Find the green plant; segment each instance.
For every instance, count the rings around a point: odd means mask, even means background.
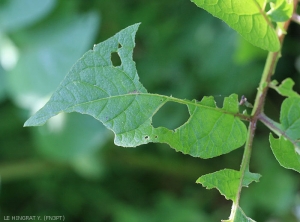
[[[300,116],[300,96],[292,89],[294,82],[289,77],[278,86],[278,82],[271,79],[280,56],[283,40],[297,5],[297,1],[280,0],[268,1],[257,0],[249,1],[228,0],[220,1],[207,1],[193,0],[197,5],[224,21],[254,45],[269,51],[255,101],[252,107],[243,96],[239,103],[237,94],[233,94],[225,98],[222,108],[217,107],[213,96],[205,97],[200,101],[180,99],[174,97],[148,93],[139,80],[132,56],[135,43],[134,39],[139,24],[132,25],[105,41],[95,46],[93,50],[88,52],[75,64],[47,104],[26,122],[24,126],[35,126],[44,124],[48,119],[62,112],[77,112],[90,115],[101,122],[115,133],[115,144],[126,147],[133,147],[151,142],[168,144],[177,151],[196,157],[205,158],[211,158],[231,152],[245,144],[244,153],[240,170],[226,169],[202,176],[196,181],[209,189],[217,188],[226,199],[233,201],[230,219],[225,221],[254,221],[245,215],[239,205],[242,187],[248,186],[253,181],[258,182],[260,174],[250,172],[249,167],[251,153],[257,122],[261,121],[280,138],[275,138],[271,132],[269,139],[272,151],[278,161],[283,167],[300,172],[299,142]],[[186,123],[174,130],[170,130],[164,127],[152,127],[152,118],[159,109],[168,102],[180,103],[187,106],[190,117]],[[275,89],[280,95],[287,97],[282,103],[279,124],[264,114],[265,99],[269,88]],[[249,115],[243,105],[250,106],[252,110]],[[116,55],[120,58],[121,64],[117,63]],[[249,122],[248,130],[244,122]]]

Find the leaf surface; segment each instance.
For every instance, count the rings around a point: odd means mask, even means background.
[[[288,20],[292,16],[293,12],[293,1],[291,0],[271,0],[270,5],[271,9],[269,10],[267,14],[271,19],[272,21],[279,22],[283,22]]]
[[[208,189],[217,188],[221,194],[224,195],[226,199],[234,201],[233,206],[235,206],[237,193],[238,194],[241,181],[242,173],[238,171],[230,169],[224,169],[219,171],[201,176],[195,183],[200,183]],[[236,206],[236,210],[232,212],[229,220],[221,220],[227,222],[252,222],[253,220],[247,217],[239,206]],[[242,182],[242,186],[247,187],[250,183],[254,182],[258,182],[261,175],[247,171],[244,175]]]
[[[282,167],[284,167],[288,169],[292,169],[300,173],[300,157],[299,153],[296,152],[294,144],[290,141],[281,136],[277,139],[272,136],[272,134],[270,134],[269,138],[271,146],[273,153],[278,161]],[[297,148],[299,151],[299,142]]]
[[[295,141],[300,139],[300,130],[299,132],[300,124],[300,98],[298,97],[293,97],[285,99],[281,107],[280,120],[282,126],[282,130],[284,131],[285,136],[286,136],[292,140]]]
[[[223,108],[216,107],[213,97],[204,97],[202,101],[189,101],[166,96],[148,93],[140,82],[132,57],[134,45],[134,38],[139,24],[135,24],[121,31],[109,39],[95,46],[93,50],[88,51],[72,68],[45,106],[25,122],[25,126],[35,126],[44,124],[47,120],[61,112],[77,112],[90,115],[101,122],[115,133],[115,144],[126,147],[133,147],[151,142],[167,143],[176,150],[196,157],[209,158],[227,153],[243,145],[246,138],[246,128],[243,122],[238,117],[239,108],[237,95],[232,95],[224,100]],[[163,105],[170,101],[187,105],[190,115],[188,121],[173,131],[163,127],[153,128],[152,123],[152,117]],[[117,53],[120,58],[122,65],[114,66],[111,60],[112,53]]]
[[[300,97],[300,95],[296,92],[293,90],[293,86],[295,85],[294,81],[290,78],[288,78],[283,81],[282,82],[279,86],[277,86],[278,82],[276,80],[272,81],[270,87],[276,90],[280,95],[288,97]]]
[[[233,170],[229,169],[224,169],[219,171],[201,176],[196,182],[196,183],[200,183],[208,189],[210,189],[214,188],[218,189],[221,194],[225,196],[226,199],[231,200],[235,202],[235,200],[237,193],[239,189],[241,177],[242,175],[240,171]],[[246,187],[253,181],[258,182],[260,177],[260,175],[259,174],[247,172],[244,176],[243,179],[242,185]]]
[[[286,99],[285,99],[281,107],[280,120],[281,124],[277,124],[278,130],[277,134],[279,134],[279,139],[275,139],[271,134],[268,140],[270,140],[271,148],[276,158],[281,165],[286,168],[295,170],[300,172],[300,155],[299,157],[300,149],[300,130],[299,132],[300,124],[300,97],[291,97]]]
[[[264,11],[264,1],[259,1],[253,0],[249,1],[245,0],[192,0],[197,6],[202,8],[210,13],[214,16],[222,20],[228,24],[232,28],[238,32],[241,36],[254,45],[263,49],[270,51],[278,51],[280,48],[280,44],[278,38],[274,29],[268,17]]]

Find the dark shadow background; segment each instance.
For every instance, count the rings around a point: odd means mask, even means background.
[[[194,182],[199,176],[225,168],[239,169],[243,148],[238,149],[228,154],[212,159],[204,160],[177,153],[164,144],[150,144],[135,148],[125,148],[113,146],[113,133],[108,131],[98,122],[91,117],[77,114],[62,114],[50,120],[44,127],[23,128],[24,121],[47,101],[73,64],[96,43],[103,41],[122,29],[137,22],[142,22],[137,35],[134,56],[141,81],[150,92],[182,98],[199,100],[206,95],[213,95],[220,107],[224,98],[232,93],[246,96],[249,102],[253,102],[267,53],[247,43],[223,22],[213,17],[187,0],[99,0],[75,0],[71,1],[39,0],[5,0],[0,2],[0,159],[1,191],[0,195],[1,219],[5,216],[65,216],[66,221],[141,222],[169,221],[174,222],[218,221],[229,218],[231,203],[215,190],[207,190]],[[268,140],[269,131],[263,125],[259,124],[254,144],[250,171],[262,174],[261,181],[243,189],[241,203],[246,214],[257,221],[300,221],[299,174],[279,167],[269,147]],[[274,76],[279,82],[288,77],[294,78],[296,84],[295,88],[299,93],[300,49],[300,27],[292,23],[284,44],[283,53]],[[188,119],[187,107],[169,102],[153,117],[153,125],[175,129]],[[278,121],[280,106],[283,99],[270,89],[265,111],[271,117]]]

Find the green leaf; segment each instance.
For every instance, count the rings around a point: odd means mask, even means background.
[[[293,97],[285,99],[281,107],[280,120],[284,134],[287,138],[291,140],[296,141],[300,139],[300,130],[299,132],[300,126],[300,98],[296,97]]]
[[[292,97],[284,100],[284,101],[281,107],[280,119],[281,125],[277,124],[274,126],[279,129],[275,133],[280,135],[279,139],[275,139],[271,134],[270,137],[270,142],[272,150],[276,158],[281,165],[286,168],[295,170],[300,172],[300,159],[299,155],[300,151],[300,130],[299,132],[300,124],[300,97]]]
[[[300,97],[300,95],[296,92],[293,90],[293,86],[295,85],[294,81],[290,78],[286,78],[279,86],[277,86],[278,82],[275,80],[271,82],[270,87],[276,90],[280,95],[288,97]]]
[[[237,209],[236,214],[235,212],[234,218],[232,218],[228,220],[222,220],[222,222],[256,222],[250,218],[246,216],[242,209],[238,206]]]
[[[271,9],[269,10],[267,14],[271,19],[272,21],[277,22],[284,22],[291,18],[291,17],[293,13],[293,1],[291,0],[272,0],[270,3],[270,5]]]
[[[252,173],[248,171],[246,171],[243,178],[243,183],[241,184],[245,187],[249,187],[247,186],[254,181],[257,182],[259,182],[259,180],[261,176],[261,175],[256,173]]]
[[[240,181],[242,175],[240,171],[233,170],[229,169],[224,169],[219,171],[201,176],[196,182],[196,183],[200,183],[208,189],[210,189],[214,188],[218,189],[221,194],[225,196],[226,199],[231,200],[234,202],[237,194],[237,192],[239,192]],[[246,187],[253,181],[258,182],[260,177],[260,175],[259,174],[247,172],[244,176],[243,180],[242,185]]]
[[[287,140],[282,136],[279,137],[279,139],[276,139],[270,134],[269,138],[271,146],[272,151],[280,165],[285,168],[294,170],[300,173],[300,157],[299,152],[300,144],[299,142],[296,148],[297,148],[298,152],[296,152],[295,147],[295,143],[294,145],[291,141]]]
[[[176,150],[196,157],[209,158],[227,153],[243,145],[246,138],[246,128],[243,122],[238,117],[239,108],[237,95],[232,95],[224,100],[223,108],[216,107],[213,97],[204,97],[201,102],[184,100],[166,96],[148,93],[139,80],[132,56],[135,43],[134,38],[139,25],[138,23],[121,31],[106,41],[95,46],[93,50],[88,51],[73,67],[46,105],[33,116],[25,122],[25,126],[35,126],[44,124],[47,120],[61,112],[77,112],[90,115],[101,122],[115,133],[115,144],[126,147],[133,147],[151,142],[166,143]],[[186,123],[173,131],[163,127],[154,128],[151,123],[153,115],[167,102],[175,102],[187,105],[190,115]],[[114,66],[111,60],[112,53],[117,53],[120,58],[122,65]]]
[[[221,194],[225,196],[225,198],[234,202],[233,206],[235,206],[236,210],[232,209],[232,214],[229,220],[221,220],[227,222],[238,222],[245,221],[249,222],[254,221],[247,217],[239,206],[236,206],[235,201],[236,203],[236,197],[239,190],[242,175],[243,174],[239,171],[228,169],[224,169],[219,171],[201,176],[195,183],[200,183],[208,189],[217,188]],[[254,181],[258,182],[261,175],[247,171],[244,175],[242,182],[242,186],[246,187]]]
[[[265,14],[263,7],[263,1],[259,1],[253,0],[249,1],[243,0],[192,0],[197,6],[202,8],[218,18],[226,22],[229,26],[235,30],[248,41],[254,45],[263,49],[274,52],[280,50],[280,44],[278,38],[274,29],[269,19]]]

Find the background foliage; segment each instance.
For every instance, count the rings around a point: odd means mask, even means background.
[[[202,160],[183,155],[163,144],[149,144],[131,150],[113,146],[113,135],[91,117],[77,114],[60,115],[50,120],[45,126],[36,128],[22,128],[24,121],[46,101],[78,58],[96,43],[102,41],[131,24],[142,22],[138,32],[134,56],[141,81],[149,92],[199,100],[206,95],[214,95],[220,102],[231,93],[246,96],[251,103],[254,98],[267,53],[247,43],[224,23],[205,12],[186,0],[154,0],[150,2],[141,0],[121,0],[99,1],[12,0],[0,2],[0,139],[1,209],[2,215],[64,215],[68,221],[118,221],[122,222],[147,221],[217,221],[228,216],[231,204],[215,190],[206,190],[195,182],[199,176],[224,168],[238,169],[242,153],[242,148],[214,159]],[[246,214],[260,221],[300,221],[299,177],[296,173],[281,168],[272,154],[268,144],[268,131],[261,125],[258,129],[254,145],[251,172],[263,174],[260,182],[243,191],[241,204]],[[291,76],[297,84],[295,90],[299,92],[300,62],[299,26],[292,24],[284,44],[283,53],[274,78],[279,81]],[[187,108],[182,105],[168,103],[154,117],[154,126],[162,125],[173,130],[188,118]],[[279,109],[282,99],[270,90],[265,112],[275,120],[279,120]]]

